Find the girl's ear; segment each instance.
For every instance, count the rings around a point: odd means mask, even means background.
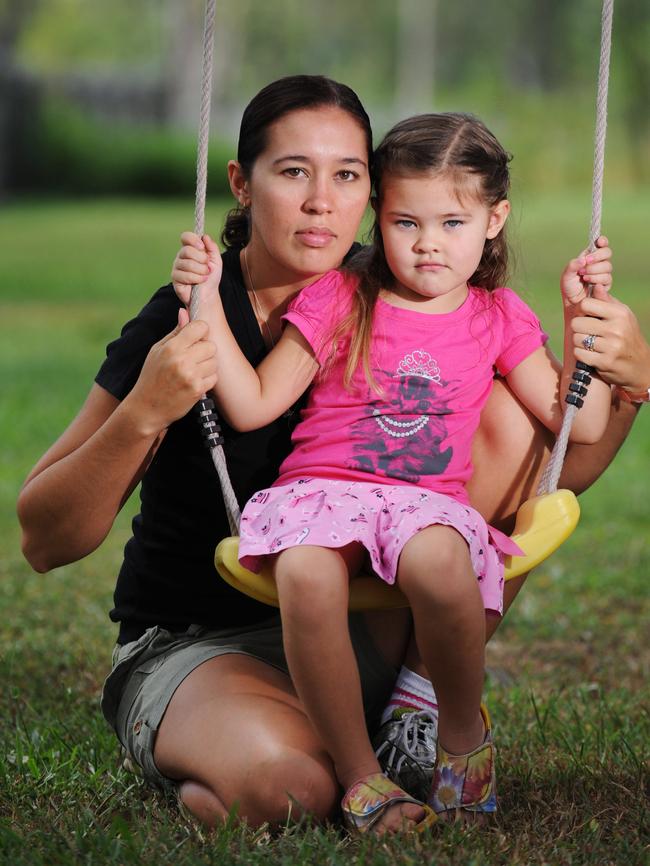
[[[505,199],[500,201],[491,209],[489,221],[485,239],[492,239],[496,237],[504,226],[510,212],[510,202]]]
[[[245,176],[241,166],[236,160],[230,160],[227,167],[229,183],[232,193],[235,198],[242,207],[249,207],[251,202],[250,186],[248,181]]]

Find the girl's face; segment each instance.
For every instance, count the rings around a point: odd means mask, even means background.
[[[248,256],[265,284],[296,281],[311,278],[339,265],[353,243],[369,197],[370,185],[366,139],[361,127],[345,110],[328,106],[291,112],[269,127],[267,147],[256,161],[249,178],[243,178],[237,163],[230,163],[231,185],[239,200],[250,207],[252,229]]]
[[[435,312],[449,312],[461,305],[467,294],[467,282],[479,264],[486,239],[495,237],[503,226],[509,212],[509,202],[505,200],[490,208],[483,204],[478,193],[469,186],[461,201],[451,180],[443,175],[421,175],[408,177],[385,176],[378,216],[387,263],[396,281],[393,291],[405,306]]]

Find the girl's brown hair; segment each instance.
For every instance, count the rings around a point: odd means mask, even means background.
[[[482,122],[470,114],[456,113],[418,115],[400,122],[388,132],[373,155],[373,179],[377,210],[381,204],[383,183],[386,175],[409,177],[420,175],[445,174],[455,185],[459,196],[476,194],[489,209],[509,196],[510,182],[508,165],[511,157]],[[338,341],[351,334],[351,340],[344,380],[345,387],[349,387],[355,371],[360,363],[370,386],[378,390],[370,363],[372,322],[376,301],[382,288],[389,288],[395,282],[386,262],[378,218],[376,217],[372,232],[372,243],[347,263],[346,270],[360,276],[351,312],[337,327],[333,336],[334,351]],[[508,249],[504,227],[495,238],[486,240],[481,260],[469,283],[490,291],[505,283],[508,269]]]

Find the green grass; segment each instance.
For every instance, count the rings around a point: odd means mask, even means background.
[[[460,864],[642,864],[650,859],[648,748],[650,737],[647,624],[650,619],[647,481],[650,462],[650,410],[643,409],[626,445],[605,477],[581,499],[583,514],[579,530],[552,559],[537,570],[489,651],[488,699],[496,725],[502,810],[494,828],[463,831],[453,828],[432,838],[349,842],[336,829],[293,828],[278,837],[233,826],[206,835],[182,819],[176,808],[120,769],[114,740],[98,711],[98,694],[109,664],[114,628],[106,616],[134,503],[129,503],[103,547],[85,561],[36,576],[22,559],[14,510],[18,486],[33,463],[65,426],[83,399],[107,342],[167,276],[181,229],[192,224],[192,206],[165,202],[108,201],[99,203],[23,202],[1,211],[0,382],[0,863],[10,864],[267,863]],[[557,277],[561,264],[582,245],[588,219],[589,195],[529,195],[516,208],[513,228],[519,261],[517,280],[560,346]],[[650,268],[645,254],[648,192],[608,194],[604,219],[615,250],[617,294],[633,305],[650,335]],[[207,220],[215,233],[220,222],[221,204],[215,203]]]

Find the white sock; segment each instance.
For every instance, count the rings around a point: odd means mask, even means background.
[[[383,712],[381,719],[381,725],[391,718],[395,709],[402,708],[410,708],[418,710],[427,710],[435,717],[437,717],[438,708],[436,696],[431,682],[403,665],[396,680],[391,697]]]

